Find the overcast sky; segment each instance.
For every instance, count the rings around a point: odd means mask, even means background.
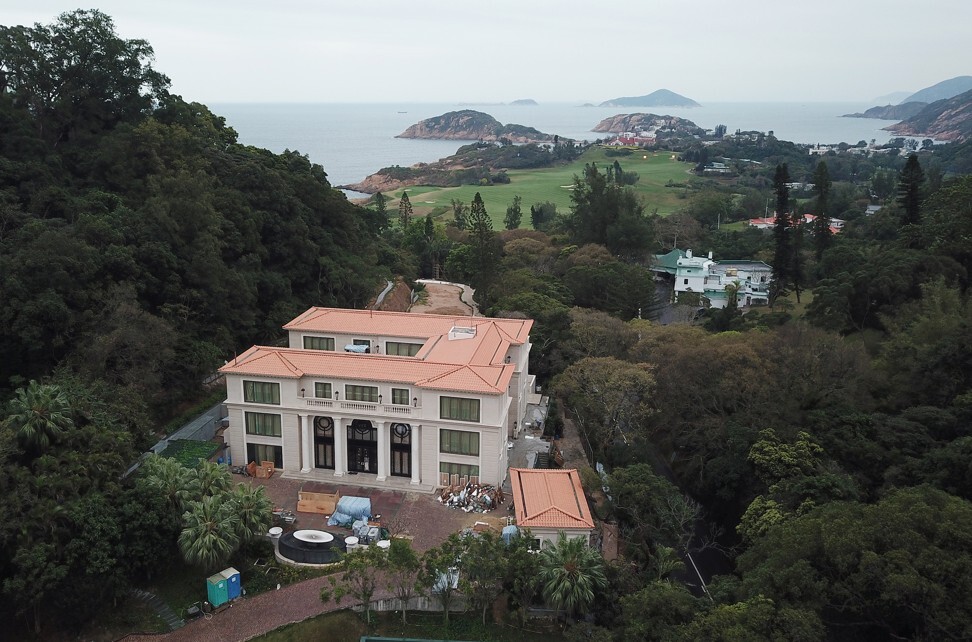
[[[155,68],[172,78],[172,92],[203,103],[240,102],[506,102],[527,97],[543,102],[599,102],[620,96],[642,95],[663,87],[701,102],[824,101],[865,102],[894,91],[914,91],[958,75],[972,75],[972,0],[549,0],[102,0],[80,8],[98,8],[112,17],[120,37],[147,39],[156,52]],[[49,0],[0,0],[0,25],[52,23],[59,14],[78,6]]]

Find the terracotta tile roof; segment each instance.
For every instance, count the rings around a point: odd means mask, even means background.
[[[382,335],[428,339],[432,337],[446,335],[452,327],[494,327],[500,330],[512,344],[520,345],[527,341],[533,321],[528,319],[509,319],[377,311],[313,307],[282,327],[287,330],[297,330],[313,332],[328,332],[367,335]]]
[[[517,525],[522,528],[567,529],[593,529],[594,524],[580,480],[578,472],[573,469],[558,470],[550,469],[525,469],[511,468],[510,472]]]
[[[219,369],[221,373],[288,378],[299,378],[303,376],[409,384],[419,388],[487,394],[506,394],[514,369],[512,364],[469,365],[431,361],[418,358],[283,348],[255,346]]]

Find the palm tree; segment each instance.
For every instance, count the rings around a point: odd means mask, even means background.
[[[185,467],[176,460],[152,454],[145,461],[142,468],[145,483],[165,498],[177,516],[181,516],[189,503],[195,497],[193,471]]]
[[[541,555],[539,577],[544,597],[552,607],[564,610],[570,615],[588,611],[593,603],[596,590],[605,588],[608,584],[604,571],[604,562],[597,551],[588,547],[587,542],[582,538],[568,539],[562,531],[555,545],[544,550]]]
[[[15,431],[22,445],[31,450],[39,452],[46,450],[57,437],[74,425],[70,413],[70,405],[64,392],[57,386],[40,384],[35,380],[31,380],[27,388],[19,388],[10,404],[11,412],[6,421]]]
[[[178,544],[186,563],[208,569],[213,569],[226,562],[237,549],[240,543],[239,532],[239,520],[234,503],[226,500],[225,495],[218,497],[204,496],[201,501],[192,502],[183,516],[184,527],[178,538]]]
[[[267,497],[264,487],[242,483],[236,485],[229,495],[229,502],[234,506],[234,510],[239,519],[238,536],[241,542],[245,543],[261,536],[266,533],[272,524],[272,501]]]
[[[232,483],[228,467],[224,465],[205,460],[200,460],[195,468],[193,482],[195,497],[215,496],[230,490]]]

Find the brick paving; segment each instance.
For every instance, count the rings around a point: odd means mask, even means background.
[[[340,491],[342,495],[370,496],[374,513],[382,513],[382,522],[397,534],[410,538],[418,554],[442,542],[450,534],[471,526],[477,521],[484,521],[499,529],[505,524],[506,504],[490,514],[467,513],[440,505],[435,494],[402,492],[346,486],[337,486],[273,477],[269,479],[246,478],[252,483],[264,486],[275,506],[292,510],[296,508],[297,492],[302,486],[308,490],[324,492]],[[285,625],[352,606],[355,602],[343,601],[340,605],[320,602],[320,591],[327,584],[327,577],[319,577],[233,602],[231,606],[209,617],[190,622],[183,628],[164,634],[135,634],[122,639],[126,642],[242,642]],[[294,528],[328,530],[342,538],[351,532],[337,527],[327,527],[324,515],[300,513]],[[374,595],[375,600],[393,597],[389,591],[380,590]]]

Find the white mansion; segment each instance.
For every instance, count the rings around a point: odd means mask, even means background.
[[[516,431],[535,381],[528,368],[532,320],[463,317],[313,307],[283,327],[289,332],[289,347],[254,346],[219,369],[226,377],[229,428],[224,433],[231,461],[238,463],[270,461],[286,476],[350,484],[434,487],[466,479],[500,485],[507,476],[507,441]]]

